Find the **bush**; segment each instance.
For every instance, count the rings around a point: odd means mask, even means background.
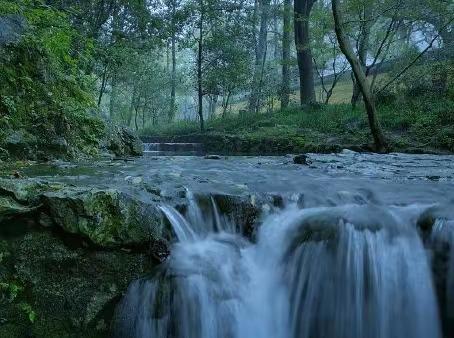
[[[73,155],[79,151],[93,152],[93,146],[103,129],[101,121],[87,113],[94,104],[91,85],[92,79],[83,71],[90,59],[93,47],[91,41],[83,39],[71,26],[69,19],[64,13],[44,5],[40,0],[0,0],[0,15],[21,17],[26,23],[20,39],[2,47],[0,54],[0,119],[12,129],[22,129],[38,137],[43,143],[50,142],[57,137],[63,137],[73,149]],[[0,142],[8,134],[8,130],[3,130],[0,134]],[[74,49],[78,49],[78,54],[74,54]]]

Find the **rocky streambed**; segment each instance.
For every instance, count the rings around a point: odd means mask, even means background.
[[[265,215],[293,203],[301,209],[356,204],[371,204],[385,206],[426,206],[417,221],[421,237],[434,257],[433,270],[439,293],[446,293],[446,278],[449,268],[449,241],[431,242],[430,235],[436,219],[453,220],[454,190],[454,157],[423,155],[370,155],[347,151],[334,155],[308,155],[306,165],[294,164],[292,156],[272,157],[160,157],[148,156],[130,161],[105,160],[94,163],[53,162],[49,164],[25,163],[3,170],[0,188],[0,337],[109,337],[115,309],[131,282],[148,275],[168,257],[175,241],[175,234],[169,221],[160,208],[166,204],[184,214],[195,202],[205,214],[213,212],[213,205],[252,242]],[[446,320],[451,314],[442,310]],[[446,306],[446,297],[440,296]]]

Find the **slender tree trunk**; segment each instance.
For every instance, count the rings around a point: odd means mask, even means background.
[[[228,108],[231,95],[231,91],[229,90],[226,97],[224,102],[223,103],[223,107],[222,118],[225,118],[227,114],[227,110]]]
[[[175,36],[172,37],[171,48],[172,60],[171,81],[171,96],[170,109],[169,122],[171,122],[174,120],[176,111],[176,40]]]
[[[171,92],[169,112],[168,119],[170,123],[174,120],[176,111],[176,29],[175,25],[176,5],[175,0],[172,0],[172,26],[171,49]]]
[[[313,59],[310,45],[309,22],[311,11],[316,0],[294,0],[295,34],[295,39],[299,71],[300,85],[300,95],[301,105],[309,105],[316,102],[313,68]]]
[[[352,47],[349,43],[348,38],[345,33],[343,27],[343,20],[340,5],[340,0],[332,0],[332,8],[335,25],[335,30],[339,43],[340,48],[350,64],[363,97],[367,113],[372,136],[374,140],[376,151],[383,152],[388,151],[388,146],[377,117],[376,107],[375,106],[372,93],[363,68]]]
[[[131,127],[133,117],[134,113],[134,110],[136,110],[137,104],[137,88],[136,84],[134,84],[132,94],[131,101],[126,123],[128,127]]]
[[[104,93],[107,83],[107,67],[108,69],[107,63],[104,68],[104,70],[102,76],[102,81],[100,90],[98,98],[98,102],[97,106],[100,107]]]
[[[138,115],[139,115],[138,111],[138,107],[135,107],[135,114],[134,121],[135,125],[135,129],[137,132],[139,128],[138,127]]]
[[[111,82],[111,89],[109,107],[109,111],[110,119],[115,119],[115,113],[117,94],[117,76],[116,71],[115,69]]]
[[[203,110],[203,72],[202,68],[203,56],[203,23],[204,19],[203,6],[202,1],[200,1],[200,11],[199,32],[198,47],[197,68],[197,72],[198,94],[198,112],[200,124],[200,129],[203,133],[205,129],[204,123]]]
[[[281,34],[279,31],[280,27],[279,26],[280,20],[281,18],[276,14],[278,13],[280,9],[280,5],[278,0],[274,0],[274,3],[272,4],[273,10],[273,53],[274,53],[273,57],[276,61],[280,59],[281,55],[282,47],[280,46],[281,42]]]
[[[264,65],[265,65],[267,45],[268,29],[268,20],[269,14],[270,0],[260,0],[259,4],[261,12],[260,17],[260,28],[258,40],[256,50],[256,56],[252,86],[249,101],[249,111],[257,113],[259,111],[260,103],[261,83]]]
[[[292,5],[292,0],[284,0],[283,23],[283,30],[282,53],[282,76],[281,99],[281,108],[284,109],[288,107],[290,99],[290,64],[291,42],[291,27]]]

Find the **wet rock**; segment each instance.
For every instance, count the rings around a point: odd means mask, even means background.
[[[308,156],[305,154],[300,154],[302,155],[298,155],[293,158],[293,163],[296,164],[305,165],[309,165],[310,163]]]
[[[116,189],[100,189],[85,187],[77,187],[56,183],[52,183],[31,179],[0,179],[0,219],[16,215],[25,214],[39,209],[38,218],[38,223],[47,226],[56,226],[68,233],[88,238],[91,243],[104,247],[129,246],[146,246],[151,241],[162,237],[166,232],[162,222],[162,215],[154,201],[145,201]]]
[[[97,189],[77,188],[66,188],[59,191],[44,193],[41,198],[41,203],[54,223],[66,232],[81,235],[90,239],[92,243],[105,247],[126,246],[139,246],[149,243],[151,239],[162,237],[164,230],[162,224],[162,217],[160,212],[154,204],[146,203],[127,194],[114,189],[101,190]]]
[[[36,137],[27,132],[23,130],[19,130],[11,133],[5,139],[4,146],[10,156],[17,159],[30,159],[36,157],[37,145],[37,141]]]
[[[207,155],[203,158],[211,160],[221,160],[222,158],[221,156],[217,155]]]
[[[56,191],[62,189],[65,185],[58,183],[52,183],[43,181],[36,179],[0,179],[0,196],[10,196],[20,203],[33,207],[37,206],[39,203],[40,196],[43,192]]]
[[[21,204],[16,201],[11,197],[4,197],[0,196],[0,222],[1,222],[5,219],[20,215],[27,214],[33,211],[33,208],[30,208]]]
[[[106,138],[103,142],[103,147],[117,156],[121,157],[128,156],[139,156],[143,155],[143,144],[139,137],[127,128],[112,125],[108,125],[107,129]]]
[[[69,149],[69,145],[66,139],[62,137],[57,137],[52,139],[47,143],[42,146],[46,146],[46,151],[57,154],[65,154],[67,153]]]
[[[34,324],[29,323],[28,330],[32,336],[41,337],[100,337],[107,336],[115,305],[131,281],[145,275],[154,265],[145,254],[129,253],[122,251],[88,251],[80,247],[69,238],[61,238],[57,237],[50,232],[34,232],[26,235],[17,244],[12,253],[15,257],[15,261],[13,273],[25,287],[21,301],[30,304],[37,317]],[[24,337],[24,332],[10,337]],[[14,322],[15,318],[7,317],[6,319]]]

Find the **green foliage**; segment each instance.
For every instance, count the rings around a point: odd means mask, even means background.
[[[2,295],[8,303],[15,304],[20,311],[25,314],[28,319],[31,323],[34,323],[37,317],[36,313],[33,309],[31,305],[25,301],[19,301],[19,299],[23,299],[24,288],[21,284],[14,280],[12,281],[4,282],[0,282],[0,301]]]
[[[6,296],[9,302],[12,302],[16,300],[16,299],[23,290],[23,287],[19,285],[14,282],[0,282],[0,291],[4,294],[6,294]]]
[[[22,301],[19,305],[19,307],[21,310],[27,317],[31,323],[34,323],[36,319],[37,316],[30,304],[23,302]]]
[[[80,136],[82,131],[86,131],[87,127],[94,127],[89,132],[97,137],[102,131],[102,126],[87,114],[88,109],[93,106],[92,86],[93,80],[83,70],[87,60],[91,58],[92,48],[91,41],[84,39],[71,25],[68,17],[62,12],[45,5],[42,1],[24,0],[0,0],[0,11],[3,15],[14,14],[23,18],[26,23],[26,28],[19,42],[6,46],[0,54],[0,118],[9,121],[10,128],[23,128],[46,142],[56,137],[63,137],[76,149],[84,144],[86,136]],[[3,130],[4,137],[7,131]],[[2,136],[0,131],[0,142]]]

